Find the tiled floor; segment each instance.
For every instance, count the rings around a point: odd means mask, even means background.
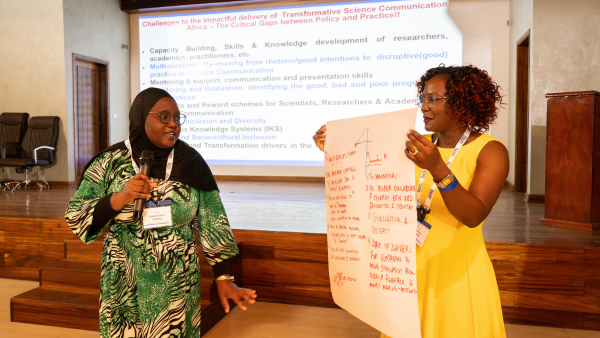
[[[345,310],[292,305],[258,302],[244,312],[236,308],[203,337],[208,338],[315,338],[374,338],[379,336],[377,331],[350,315]],[[95,338],[99,336],[98,332],[94,332],[25,324],[10,322],[10,297],[39,286],[37,282],[0,279],[0,338]],[[600,338],[600,332],[506,324],[507,338]]]

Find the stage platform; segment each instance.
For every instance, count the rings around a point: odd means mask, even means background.
[[[523,194],[505,189],[483,226],[484,239],[497,276],[505,321],[509,323],[541,325],[568,328],[600,330],[600,234],[579,230],[545,226],[540,223],[544,213],[544,203],[525,203]],[[226,181],[219,181],[219,187],[236,239],[240,244],[241,284],[256,289],[262,301],[318,306],[335,307],[330,291],[327,257],[325,188],[323,183]],[[75,192],[75,187],[67,188],[54,188],[49,191],[21,190],[14,193],[0,191],[0,277],[37,280],[41,267],[67,257],[67,249],[77,259],[98,259],[103,245],[99,240],[85,247],[70,231],[62,217],[68,201]],[[203,282],[210,283],[210,267],[202,268]]]
[[[222,199],[233,229],[314,233],[326,233],[325,183],[268,182],[244,181],[220,181],[219,185]],[[525,203],[525,193],[515,193],[506,188],[502,192],[496,205],[484,223],[483,230],[485,242],[532,244],[543,244],[600,247],[600,233],[593,233],[585,231],[542,225],[541,220],[544,216],[544,203]],[[40,192],[36,190],[29,191],[22,189],[14,193],[0,191],[0,217],[5,217],[54,220],[64,220],[64,212],[69,199],[75,194],[76,186],[67,188],[54,188]]]

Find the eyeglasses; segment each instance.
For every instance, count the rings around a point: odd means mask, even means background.
[[[177,113],[179,114],[174,115],[167,111],[162,111],[160,112],[148,112],[150,113],[154,113],[158,114],[158,117],[160,121],[164,124],[170,123],[171,117],[173,117],[174,121],[177,125],[181,125],[185,123],[187,117],[183,114]]]
[[[426,97],[424,97],[420,95],[419,98],[420,105],[422,106],[425,104],[429,107],[435,107],[436,103],[440,100],[449,98],[447,97],[437,97],[433,95],[430,95]]]

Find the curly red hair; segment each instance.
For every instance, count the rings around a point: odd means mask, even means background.
[[[425,84],[434,76],[441,75],[445,76],[447,80],[445,85],[447,98],[446,103],[451,120],[458,122],[463,127],[469,127],[471,131],[480,132],[486,132],[497,117],[497,114],[502,103],[502,97],[499,91],[501,88],[492,79],[486,71],[471,65],[461,66],[450,66],[446,67],[443,63],[438,67],[429,69],[416,83],[421,104],[422,103]]]

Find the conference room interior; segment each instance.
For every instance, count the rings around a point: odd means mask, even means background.
[[[510,160],[509,176],[497,203],[483,225],[484,241],[496,273],[507,337],[600,337],[600,121],[600,0],[449,0],[448,12],[462,34],[462,61],[486,70],[500,86],[504,104],[488,133],[506,145]],[[27,168],[28,189],[24,182],[26,173],[15,166],[0,166],[0,182],[14,182],[0,192],[0,332],[7,337],[97,337],[101,239],[87,245],[74,235],[63,218],[67,203],[74,194],[84,166],[93,153],[128,137],[130,103],[143,86],[140,79],[139,18],[144,16],[343,2],[353,1],[85,0],[0,0],[0,113],[27,113],[31,128],[58,116],[54,157],[51,164]],[[207,262],[201,258],[202,330],[203,337],[379,337],[379,332],[334,304],[331,292],[328,264],[325,183],[323,166],[211,165],[240,253],[230,263],[238,284],[258,291],[258,302],[244,312],[236,308],[226,316],[213,289],[213,273]],[[96,132],[83,132],[79,126],[94,110]],[[93,88],[95,95],[88,103],[84,87]],[[328,120],[313,121],[315,131]],[[305,144],[312,144],[312,134],[307,134]]]

